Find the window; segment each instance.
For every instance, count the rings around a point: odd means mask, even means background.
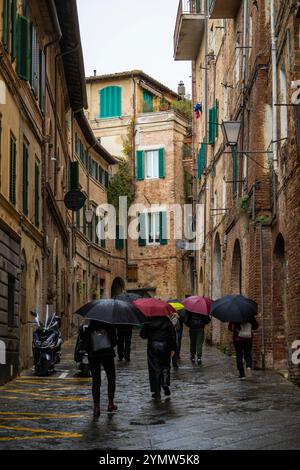
[[[25,79],[23,80],[29,81],[30,75],[29,65],[30,49],[30,22],[26,17],[22,16],[18,16],[18,43],[17,66],[17,72],[20,78]]]
[[[238,183],[238,153],[237,146],[233,146],[235,147],[232,147],[232,189],[233,197],[236,197],[237,195]]]
[[[23,145],[23,212],[27,217],[28,213],[28,173],[29,153],[28,146],[25,142]]]
[[[159,177],[159,152],[157,151],[150,151],[146,152],[146,178],[149,179],[154,179]]]
[[[15,277],[10,274],[8,274],[8,318],[7,323],[8,321],[8,327],[14,327],[15,325],[15,286],[16,282]]]
[[[237,40],[236,44],[235,55],[235,73],[234,71],[235,77],[235,83],[236,85],[239,83],[240,79],[240,70],[241,64],[240,55],[240,51],[241,51],[239,42]]]
[[[144,180],[146,174],[146,179],[156,179],[165,177],[165,162],[164,149],[162,148],[157,150],[143,151],[141,150],[137,151],[136,158],[136,180]]]
[[[287,102],[287,82],[285,66],[280,69],[280,102],[283,106],[280,106],[280,124],[281,136],[280,134],[281,139],[283,139],[287,138],[288,134],[288,107],[286,106]]]
[[[118,250],[123,250],[124,248],[123,228],[123,227],[119,225],[117,225],[116,228],[116,233],[115,248]]]
[[[154,245],[167,245],[167,212],[150,212],[140,214],[139,219],[139,246]]]
[[[10,52],[13,61],[16,57],[17,49],[17,0],[3,0],[3,34],[2,38],[4,47],[9,54]]]
[[[75,190],[79,190],[79,162],[73,161],[75,162],[70,162],[69,171],[69,190],[71,191]]]
[[[11,133],[10,140],[10,179],[9,194],[9,198],[10,202],[14,205],[16,204],[16,141],[13,135]]]
[[[149,92],[147,90],[143,90],[143,113],[146,113],[153,112],[153,95]]]
[[[215,99],[215,103],[214,105],[209,111],[209,139],[208,143],[212,145],[214,145],[217,138],[218,137],[219,127],[218,120],[219,122],[219,101]]]
[[[130,265],[128,266],[127,275],[127,281],[130,282],[138,282],[138,265]]]
[[[37,31],[36,27],[33,24],[31,27],[31,62],[30,79],[30,83],[33,91],[36,98],[38,97],[39,89],[39,72],[40,66],[39,64],[40,56],[38,40]]]
[[[99,91],[100,97],[100,118],[105,118],[118,117],[122,115],[122,91],[121,87],[117,86],[110,86],[103,89]]]

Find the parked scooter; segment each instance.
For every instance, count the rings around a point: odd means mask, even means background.
[[[86,377],[90,377],[90,370],[89,365],[88,354],[84,347],[83,343],[82,338],[83,337],[85,328],[87,328],[87,325],[81,325],[79,329],[79,333],[78,335],[74,353],[74,359],[77,364],[77,366],[80,371],[82,376]]]
[[[39,314],[35,312],[30,312],[35,318],[38,327],[33,335],[33,344],[32,342],[35,371],[35,374],[39,376],[46,376],[50,373],[54,372],[55,364],[59,364],[61,357],[61,349],[62,341],[59,329],[61,325],[61,320],[54,313],[50,319],[48,316],[48,312],[47,312],[45,324],[42,323],[39,319]]]

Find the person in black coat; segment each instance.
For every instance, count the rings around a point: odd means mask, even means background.
[[[211,320],[209,316],[199,314],[186,311],[184,319],[185,324],[189,327],[190,343],[190,354],[191,362],[195,364],[195,355],[197,355],[197,361],[198,365],[202,365],[202,356],[203,346],[205,335],[205,326],[210,323]]]
[[[129,364],[130,360],[131,347],[132,335],[133,327],[129,325],[123,325],[117,328],[117,348],[119,361],[122,361],[124,358]]]
[[[176,349],[176,336],[174,327],[169,318],[163,317],[157,317],[152,319],[146,324],[143,327],[140,334],[141,338],[148,339],[148,346],[147,350],[150,388],[154,399],[161,399],[161,388],[163,388],[166,396],[170,396],[170,373],[171,357],[174,356]]]
[[[90,370],[92,375],[92,390],[94,405],[94,416],[96,417],[100,416],[100,398],[101,376],[101,366],[104,368],[108,382],[108,412],[112,412],[117,410],[117,406],[114,404],[114,400],[116,384],[116,377],[114,360],[115,356],[114,348],[117,344],[116,328],[111,325],[105,323],[94,321],[90,321],[89,327],[82,330],[82,336],[81,340],[85,349],[88,353]],[[107,333],[109,347],[95,352],[93,345],[93,334],[100,331]]]

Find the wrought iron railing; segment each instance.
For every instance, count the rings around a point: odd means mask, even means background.
[[[177,13],[176,24],[174,35],[174,48],[176,48],[178,35],[180,26],[181,20],[182,15],[186,15],[191,14],[191,15],[200,14],[204,14],[204,1],[206,0],[180,0]]]

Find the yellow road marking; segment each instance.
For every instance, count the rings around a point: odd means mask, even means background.
[[[69,414],[71,415],[64,414],[58,415],[60,414],[53,414],[31,413],[21,413],[23,412],[16,413],[18,412],[12,413],[14,412],[8,413],[10,412],[4,413],[0,412],[0,421],[5,420],[34,420],[39,419],[37,420],[46,419],[71,419],[82,418],[85,416],[83,415],[75,415]]]
[[[0,442],[4,442],[20,440],[31,440],[33,441],[45,439],[56,439],[60,438],[55,435],[46,435],[38,436],[32,435],[34,436],[25,436],[7,437],[0,437]],[[79,436],[75,438],[79,438],[83,436],[81,435],[77,435]]]
[[[44,434],[55,435],[59,437],[70,438],[78,438],[82,436],[81,434],[66,432],[54,430],[54,431],[50,430],[33,428],[30,428],[18,426],[8,426],[0,425],[0,429],[29,432],[40,434]]]
[[[63,396],[51,395],[51,396],[46,394],[42,396],[40,394],[28,391],[16,390],[7,390],[6,393],[14,393],[22,395],[26,395],[30,400],[30,397],[34,397],[34,400],[39,400],[66,401],[83,401],[91,399],[87,397],[73,397],[69,396],[65,397]]]

